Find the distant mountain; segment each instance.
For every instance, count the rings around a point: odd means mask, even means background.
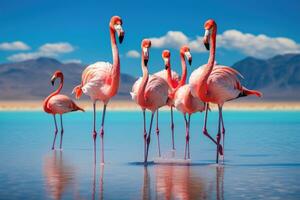
[[[266,60],[263,60],[251,57],[248,57],[234,64],[232,67],[238,70],[244,77],[242,83],[248,88],[254,89],[258,89],[262,91],[264,95],[264,99],[273,100],[300,100],[300,54],[287,54],[283,55],[279,55]]]
[[[37,58],[39,59],[29,60],[21,62],[0,64],[0,100],[40,100],[46,97],[55,88],[50,85],[50,78],[54,71],[58,69],[64,72],[65,76],[65,85],[62,92],[69,95],[74,87],[80,83],[81,74],[86,65],[71,63],[65,64],[51,58]],[[238,70],[245,77],[242,82],[248,89],[258,89],[262,91],[264,95],[263,100],[300,100],[300,54],[288,54],[284,55],[279,55],[266,60],[248,57],[234,64],[232,67]],[[129,92],[136,78],[126,74],[121,74],[121,83],[118,95],[113,99],[130,99]],[[84,94],[82,99],[88,99]],[[253,98],[245,98],[248,100],[255,99]]]
[[[44,98],[58,86],[53,87],[50,83],[50,79],[55,70],[61,70],[65,75],[65,81],[64,86],[62,93],[70,95],[74,86],[80,84],[81,78],[81,74],[84,69],[87,66],[75,63],[69,63],[65,64],[58,61],[52,58],[47,58],[41,57],[41,58],[20,62],[12,63],[0,64],[0,100],[40,100]],[[129,99],[130,97],[129,92],[136,78],[126,74],[121,74],[121,82],[119,92],[117,96],[113,99]],[[83,99],[88,97],[83,94]]]

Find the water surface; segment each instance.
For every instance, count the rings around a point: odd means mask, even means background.
[[[215,146],[202,134],[203,114],[197,114],[192,117],[191,128],[191,150],[192,162],[191,166],[162,165],[150,164],[146,167],[140,164],[143,158],[142,121],[142,114],[138,112],[115,112],[107,112],[105,135],[105,155],[106,163],[103,167],[98,162],[96,168],[93,164],[93,155],[91,130],[92,124],[92,112],[72,113],[64,116],[64,127],[65,131],[62,151],[58,150],[54,151],[50,150],[53,137],[54,126],[52,116],[39,112],[0,112],[0,159],[0,199],[300,199],[300,112],[224,112],[226,130],[225,149],[225,164],[220,166],[215,165]],[[161,147],[164,155],[170,155],[171,141],[169,119],[169,112],[161,112],[160,117]],[[182,115],[175,113],[175,125],[176,157],[182,159],[185,141],[185,132]],[[217,113],[212,111],[209,116],[209,131],[212,135],[216,135]],[[153,131],[149,160],[157,156],[156,137]],[[100,160],[99,148],[100,138],[98,137],[97,159]],[[101,115],[99,111],[97,118],[99,128]],[[60,144],[58,138],[56,148]]]

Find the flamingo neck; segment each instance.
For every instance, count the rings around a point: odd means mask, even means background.
[[[182,54],[180,54],[181,63],[182,69],[181,80],[180,80],[178,85],[176,89],[180,88],[182,86],[186,83],[187,73],[187,68],[185,58],[186,57]]]
[[[167,81],[170,87],[173,89],[176,87],[174,83],[172,75],[171,66],[169,66],[167,70]]]
[[[215,57],[216,41],[217,26],[215,24],[215,27],[213,28],[210,40],[211,46],[209,58],[208,62],[204,68],[202,74],[202,75],[199,81],[199,86],[198,95],[202,101],[207,102],[209,101],[209,99],[207,95],[208,86],[207,82],[208,78],[212,72],[215,61]]]
[[[49,113],[53,112],[47,107],[49,106],[47,106],[50,99],[54,96],[60,93],[61,89],[62,89],[64,81],[64,78],[62,77],[60,77],[60,83],[58,88],[47,97],[44,101],[43,107],[45,112]]]
[[[144,106],[146,102],[145,101],[145,90],[148,82],[149,76],[149,74],[147,66],[145,66],[144,61],[144,56],[142,51],[142,62],[141,67],[142,65],[142,70],[143,74],[142,81],[138,90],[137,95],[137,101],[139,105]]]
[[[112,81],[109,88],[109,94],[110,96],[114,96],[117,92],[119,87],[120,77],[120,64],[118,48],[116,42],[115,33],[114,29],[110,27],[110,34],[111,44],[113,59],[113,63],[111,73],[111,79]]]

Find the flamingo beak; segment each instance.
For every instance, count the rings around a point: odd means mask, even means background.
[[[121,44],[124,38],[124,32],[122,28],[121,24],[116,24],[114,27],[118,35],[119,39],[119,43]]]
[[[204,37],[203,42],[207,50],[211,49],[210,48],[209,40],[210,36],[210,30],[205,30],[205,34]]]
[[[119,36],[119,43],[121,44],[124,38],[124,31],[120,31]]]
[[[191,56],[188,60],[189,65],[191,66],[192,62],[192,58]]]
[[[147,66],[149,58],[148,48],[146,47],[144,47],[142,48],[143,52],[144,65]]]
[[[191,66],[192,62],[192,57],[189,51],[187,51],[186,53],[185,51],[185,56],[187,59],[190,66]]]
[[[54,76],[52,76],[51,81],[52,86],[54,86],[54,84],[56,77]]]
[[[144,64],[146,67],[148,63],[148,59],[144,59]]]
[[[167,71],[170,67],[170,59],[168,58],[163,58],[165,66],[165,68]]]

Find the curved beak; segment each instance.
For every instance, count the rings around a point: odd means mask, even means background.
[[[120,45],[121,44],[124,38],[124,30],[122,28],[121,24],[116,24],[114,27],[118,35],[119,41]]]
[[[163,58],[165,67],[166,71],[167,70],[170,68],[170,59],[168,58]]]
[[[120,31],[118,35],[120,36],[118,36],[119,38],[119,43],[121,44],[124,38],[124,31]]]
[[[192,57],[190,52],[188,50],[186,53],[185,51],[185,56],[188,61],[188,62],[191,67],[192,61]]]
[[[147,66],[148,62],[148,61],[149,60],[144,58],[144,65]]]
[[[210,31],[209,30],[205,30],[205,34],[203,40],[203,42],[207,50],[211,49],[210,48],[209,39],[210,41]]]
[[[56,77],[54,76],[52,76],[51,81],[52,86],[54,86],[54,84]]]
[[[144,65],[147,66],[149,58],[149,55],[148,48],[144,47],[142,48],[143,54]]]

